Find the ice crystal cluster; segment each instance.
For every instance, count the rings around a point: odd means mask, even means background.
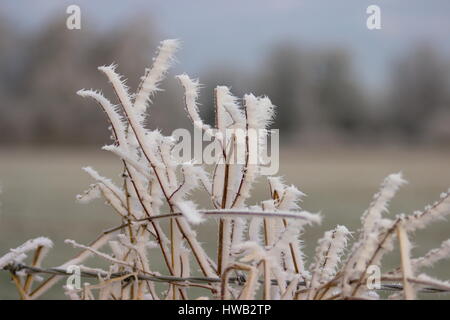
[[[0,258],[0,268],[9,271],[22,299],[37,299],[60,281],[66,295],[73,299],[323,299],[379,299],[378,289],[397,289],[389,298],[415,299],[418,291],[446,291],[450,289],[449,283],[421,274],[423,268],[429,267],[450,256],[450,239],[420,258],[410,258],[410,239],[415,231],[443,218],[450,213],[450,196],[446,192],[432,205],[410,215],[386,216],[388,204],[405,181],[400,173],[388,175],[369,207],[361,217],[361,229],[353,233],[340,224],[328,232],[318,241],[314,257],[307,263],[302,252],[301,236],[304,228],[321,222],[321,216],[302,210],[299,205],[304,194],[281,178],[261,176],[260,167],[253,161],[265,147],[261,139],[251,139],[250,131],[265,132],[274,116],[274,107],[269,98],[247,94],[241,99],[236,98],[226,86],[215,87],[214,100],[216,119],[214,128],[202,121],[198,110],[199,82],[184,74],[177,76],[184,93],[184,106],[193,126],[218,143],[217,162],[213,168],[192,161],[182,162],[174,154],[178,140],[146,127],[146,119],[154,94],[161,90],[159,85],[167,73],[180,43],[176,40],[164,40],[161,44],[150,68],[146,69],[136,93],[132,94],[114,66],[103,66],[98,68],[108,79],[115,91],[117,100],[115,105],[98,91],[80,89],[79,96],[93,99],[105,113],[110,123],[113,143],[102,148],[115,154],[123,165],[122,181],[119,186],[90,167],[83,169],[94,181],[86,192],[77,197],[80,202],[87,203],[96,198],[103,197],[121,221],[120,225],[104,232],[90,244],[81,244],[71,239],[65,242],[81,250],[77,256],[58,267],[46,269],[41,267],[42,260],[53,243],[47,238],[32,239]],[[208,255],[194,230],[204,227],[206,219],[215,219],[217,223],[217,243],[216,254]],[[401,264],[398,268],[378,274],[379,285],[372,283],[372,270],[381,270],[382,257],[397,245],[400,249]],[[251,202],[251,188],[259,177],[259,183],[266,183],[271,197],[257,204]],[[199,208],[189,194],[199,187],[210,201],[210,208]],[[92,255],[108,261],[109,268],[88,267],[83,264]],[[79,268],[79,277],[89,277],[92,284],[81,281],[81,286],[66,280],[73,277],[74,266]],[[164,271],[151,269],[161,255],[164,262]],[[225,133],[229,128],[243,134],[244,140]],[[240,147],[240,161],[229,161],[237,156]],[[26,263],[28,253],[33,253],[31,261]],[[156,282],[163,283],[164,288],[156,287]]]

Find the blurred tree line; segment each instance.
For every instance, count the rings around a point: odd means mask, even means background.
[[[385,90],[380,94],[371,94],[361,83],[349,52],[342,49],[305,50],[286,44],[279,44],[268,53],[260,70],[246,73],[231,66],[210,67],[199,74],[204,87],[201,93],[202,112],[207,121],[213,122],[214,113],[212,108],[213,88],[220,84],[230,85],[234,93],[240,97],[247,92],[269,96],[278,109],[273,127],[281,129],[282,142],[319,143],[450,143],[450,61],[431,46],[418,45],[394,60],[390,66]],[[2,145],[36,145],[99,144],[109,142],[106,119],[92,101],[85,101],[74,93],[81,88],[99,88],[112,99],[114,95],[103,75],[97,71],[97,66],[113,63],[119,64],[119,72],[129,79],[127,83],[134,92],[145,67],[149,65],[160,37],[153,32],[154,28],[146,20],[138,19],[112,30],[98,31],[88,27],[81,32],[72,32],[64,27],[65,21],[54,21],[43,29],[31,34],[19,34],[2,18],[0,26],[0,140]],[[183,109],[182,90],[172,76],[163,85],[165,91],[157,96],[150,111],[149,126],[157,126],[167,133],[176,128],[190,126]]]

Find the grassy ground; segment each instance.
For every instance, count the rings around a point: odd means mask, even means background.
[[[116,225],[120,222],[111,210],[100,201],[87,205],[80,205],[75,202],[75,195],[83,191],[92,181],[81,170],[82,166],[91,165],[104,175],[116,179],[120,173],[120,163],[110,154],[95,150],[0,150],[0,180],[3,190],[0,200],[2,204],[0,216],[0,255],[30,238],[42,235],[50,237],[56,244],[46,261],[46,266],[57,265],[77,252],[62,242],[68,238],[84,243],[89,242],[102,230]],[[391,206],[392,214],[403,212],[409,213],[437,199],[440,193],[450,187],[450,153],[439,150],[359,149],[355,148],[337,149],[290,149],[282,150],[280,158],[280,172],[288,182],[296,185],[309,196],[304,200],[304,208],[314,212],[321,211],[325,222],[319,227],[312,227],[305,232],[304,237],[307,255],[311,256],[318,238],[327,230],[338,224],[344,224],[354,231],[358,228],[360,216],[368,205],[379,184],[387,174],[402,170],[410,184],[401,190]],[[418,232],[415,238],[414,255],[420,255],[450,237],[450,223],[443,222],[423,231]],[[201,227],[200,238],[211,253],[217,241],[211,235],[215,234],[215,221]],[[0,299],[9,299],[17,297],[6,273],[0,273]],[[450,279],[450,263],[446,262],[432,270],[431,274]],[[260,186],[255,189],[255,201],[267,198],[267,185],[261,178]],[[51,298],[63,297],[58,287],[46,297]],[[395,266],[399,261],[393,256],[387,260],[387,266]]]

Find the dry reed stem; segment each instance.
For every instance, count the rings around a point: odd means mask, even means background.
[[[415,300],[415,290],[411,284],[408,280],[408,278],[413,278],[413,273],[411,264],[410,253],[410,245],[408,237],[405,229],[401,223],[397,225],[397,235],[399,242],[401,262],[401,266],[403,278],[403,289],[404,295],[406,300]]]

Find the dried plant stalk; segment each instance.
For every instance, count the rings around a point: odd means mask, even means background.
[[[408,279],[414,277],[412,269],[411,261],[410,256],[410,243],[406,232],[401,223],[397,227],[397,236],[399,240],[400,253],[401,261],[401,268],[403,276],[403,289],[404,295],[406,300],[413,300],[415,297],[415,291]]]

